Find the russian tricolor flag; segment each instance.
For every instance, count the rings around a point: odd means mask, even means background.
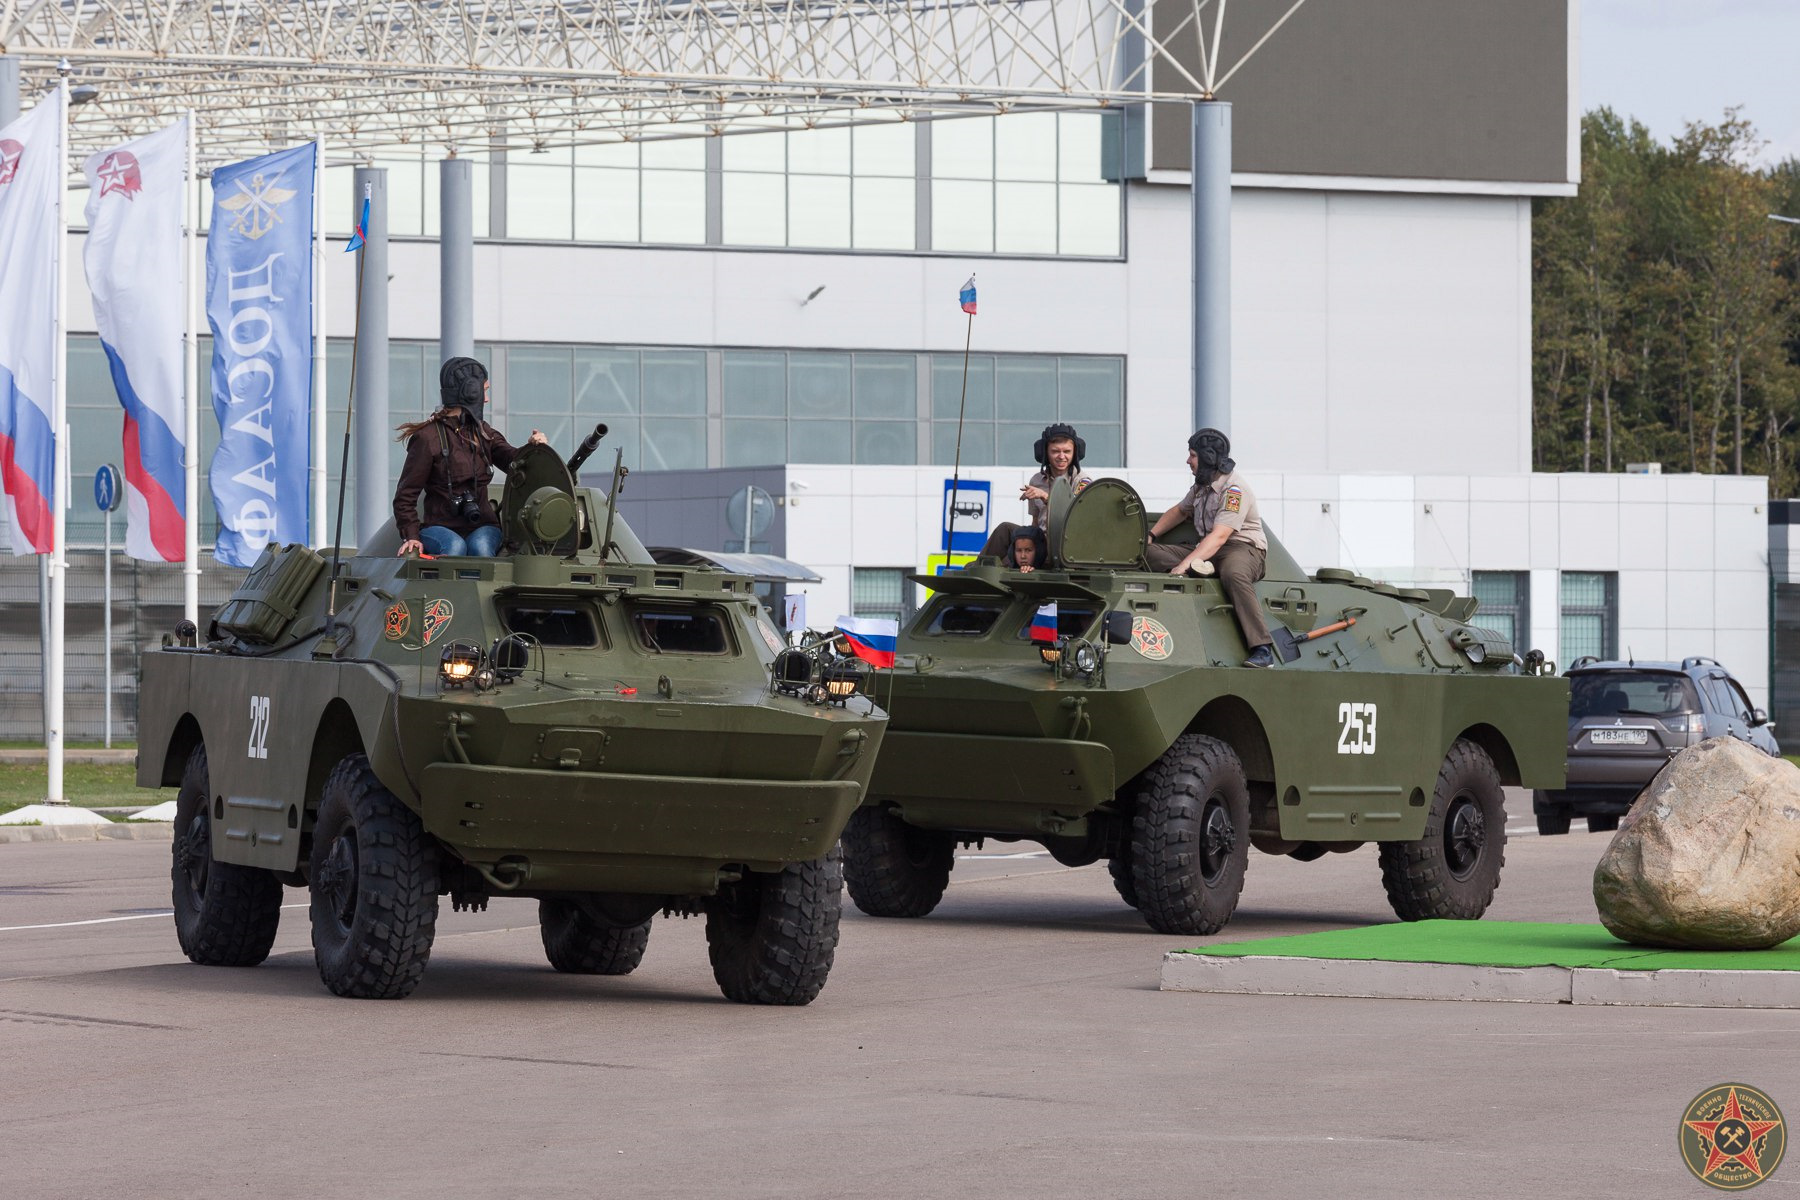
[[[959,297],[962,311],[968,314],[975,315],[977,311],[977,293],[975,283],[975,277],[972,275],[960,290]]]
[[[57,342],[52,314],[56,298],[55,255],[60,234],[59,207],[63,110],[59,93],[53,93],[23,117],[0,129],[0,472],[11,551],[17,555],[53,551],[56,443],[53,421]]]
[[[1031,641],[1039,643],[1054,643],[1058,636],[1058,607],[1055,601],[1037,608],[1029,628]]]
[[[835,627],[850,643],[855,656],[878,668],[890,668],[894,667],[899,626],[897,620],[840,616],[836,619]]]

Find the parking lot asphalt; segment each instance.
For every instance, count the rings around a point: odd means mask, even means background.
[[[1391,921],[1372,847],[1306,864],[1256,854],[1234,923],[1214,940],[1154,935],[1115,895],[1103,866],[1064,869],[1027,844],[994,844],[959,860],[943,905],[922,921],[876,920],[847,908],[837,962],[824,994],[807,1009],[758,1009],[724,1002],[710,978],[701,921],[660,917],[640,970],[621,979],[557,975],[545,964],[531,902],[498,900],[486,913],[444,913],[425,982],[404,1002],[350,1002],[326,994],[313,969],[302,891],[290,890],[274,955],[257,969],[197,968],[182,958],[167,914],[169,846],[151,841],[0,845],[0,1052],[6,1065],[4,1194],[23,1196],[781,1196],[1704,1196],[1675,1149],[1681,1111],[1704,1088],[1730,1079],[1760,1088],[1800,1119],[1800,1012],[1648,1009],[1172,994],[1156,991],[1161,955],[1176,946]],[[1493,918],[1592,922],[1591,870],[1609,838],[1580,832],[1562,838],[1514,837]],[[1759,1196],[1800,1195],[1800,1158],[1760,1185]]]

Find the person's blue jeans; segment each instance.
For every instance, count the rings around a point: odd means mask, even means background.
[[[420,540],[426,553],[436,556],[468,556],[491,557],[498,553],[502,540],[502,528],[496,525],[480,526],[465,537],[445,527],[428,526],[421,529]]]

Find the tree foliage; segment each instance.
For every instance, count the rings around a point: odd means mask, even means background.
[[[1533,219],[1534,463],[1544,471],[1618,471],[1628,462],[1660,462],[1669,471],[1767,474],[1776,497],[1795,494],[1800,445],[1800,290],[1797,284],[1800,227],[1771,221],[1769,213],[1800,215],[1800,160],[1758,168],[1756,130],[1731,109],[1719,125],[1693,124],[1669,146],[1657,142],[1642,125],[1602,108],[1586,114],[1582,124],[1582,182],[1577,197],[1536,200]]]

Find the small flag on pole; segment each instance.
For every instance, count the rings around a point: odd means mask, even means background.
[[[1054,643],[1058,636],[1058,607],[1055,601],[1037,608],[1030,626],[1030,640],[1036,643]]]
[[[969,279],[961,288],[959,296],[962,311],[971,315],[975,315],[977,311],[977,294],[975,282],[975,278],[972,274]]]
[[[898,622],[890,619],[838,616],[834,626],[849,642],[855,656],[878,668],[892,668],[895,662]]]
[[[363,203],[360,216],[353,235],[346,247],[346,252],[355,252],[365,246],[371,209],[371,198],[365,197]]]

